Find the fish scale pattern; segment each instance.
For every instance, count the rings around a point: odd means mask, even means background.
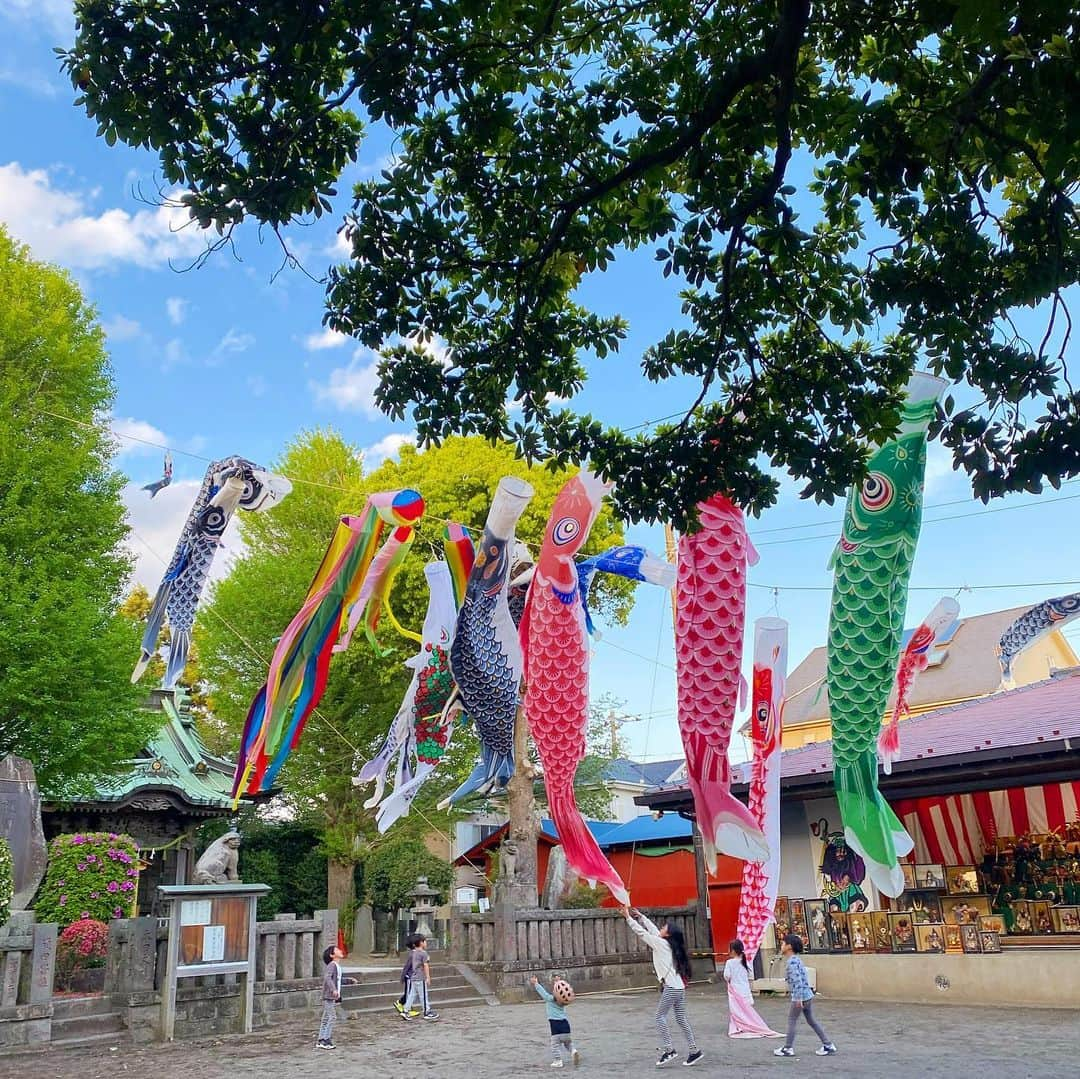
[[[699,505],[700,530],[679,539],[676,593],[676,649],[679,725],[687,762],[688,781],[692,791],[707,861],[714,870],[718,850],[738,857],[759,859],[768,854],[761,831],[746,808],[730,794],[730,767],[727,756],[740,689],[747,566],[757,559],[746,532],[742,513],[722,494]]]

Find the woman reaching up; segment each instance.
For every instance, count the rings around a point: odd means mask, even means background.
[[[656,1026],[661,1040],[661,1054],[657,1061],[657,1067],[664,1067],[678,1058],[667,1019],[668,1012],[673,1010],[676,1022],[686,1038],[688,1049],[684,1066],[692,1066],[701,1060],[702,1053],[697,1046],[685,1007],[686,984],[691,978],[691,966],[682,931],[676,926],[669,922],[659,929],[639,911],[623,906],[622,911],[632,932],[646,943],[651,949],[654,967],[660,986],[661,994],[655,1017]]]

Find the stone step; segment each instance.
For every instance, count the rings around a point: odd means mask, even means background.
[[[436,998],[433,993],[431,1000],[431,1004],[437,1012],[464,1007],[474,1006],[485,1003],[484,998],[474,993],[470,996],[452,996],[445,998]],[[356,1019],[372,1014],[385,1014],[392,1011],[392,1002],[366,1003],[358,1007],[345,1007],[346,1016],[349,1020]],[[417,1017],[413,1021],[422,1022],[421,1018]]]
[[[129,1032],[125,1029],[121,1031],[92,1034],[85,1034],[74,1037],[57,1037],[54,1026],[54,1032],[51,1044],[53,1048],[62,1048],[85,1047],[97,1045],[104,1047],[112,1045],[119,1046],[130,1044],[131,1040]]]
[[[54,1019],[63,1019],[108,1014],[113,1011],[113,1004],[111,999],[104,995],[95,995],[78,997],[54,997],[52,1002]]]
[[[372,1008],[390,1008],[394,1000],[400,999],[400,990],[396,990],[379,994],[366,994],[361,996],[343,997],[341,1004],[345,1011],[361,1010]],[[469,997],[478,1002],[485,999],[469,985],[441,986],[433,986],[429,993],[429,999],[437,1006],[442,1000]]]
[[[356,986],[342,986],[342,996],[344,1000],[379,996],[399,996],[404,987],[399,979],[392,982],[363,984]],[[471,984],[464,978],[457,974],[440,978],[432,976],[432,991],[450,989],[471,989]]]
[[[127,1028],[119,1014],[115,1013],[56,1019],[54,1014],[52,1025],[52,1038],[54,1042],[59,1041],[74,1042],[97,1036],[110,1036],[114,1037],[127,1034]]]

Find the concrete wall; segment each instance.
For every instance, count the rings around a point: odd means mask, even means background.
[[[826,997],[873,1001],[965,1005],[980,1004],[1027,1007],[1080,1008],[1080,954],[1075,949],[1005,951],[998,955],[809,955],[805,961],[816,968],[818,992]],[[947,989],[937,986],[939,976],[947,981]]]

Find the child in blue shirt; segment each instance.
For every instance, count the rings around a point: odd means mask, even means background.
[[[773,1051],[777,1057],[795,1057],[793,1045],[798,1017],[801,1013],[808,1024],[821,1040],[821,1047],[815,1051],[818,1056],[828,1056],[837,1052],[837,1047],[827,1037],[812,1013],[813,991],[810,987],[806,969],[800,957],[803,947],[802,939],[794,934],[788,934],[784,939],[781,951],[783,956],[787,957],[786,979],[790,992],[791,1003],[785,1045]]]
[[[570,1025],[565,1007],[556,1000],[552,993],[533,976],[529,979],[538,994],[545,1002],[551,1037],[552,1068],[560,1068],[564,1067],[563,1056],[564,1049],[569,1054],[572,1062],[576,1067],[580,1061],[580,1054],[573,1044]]]

